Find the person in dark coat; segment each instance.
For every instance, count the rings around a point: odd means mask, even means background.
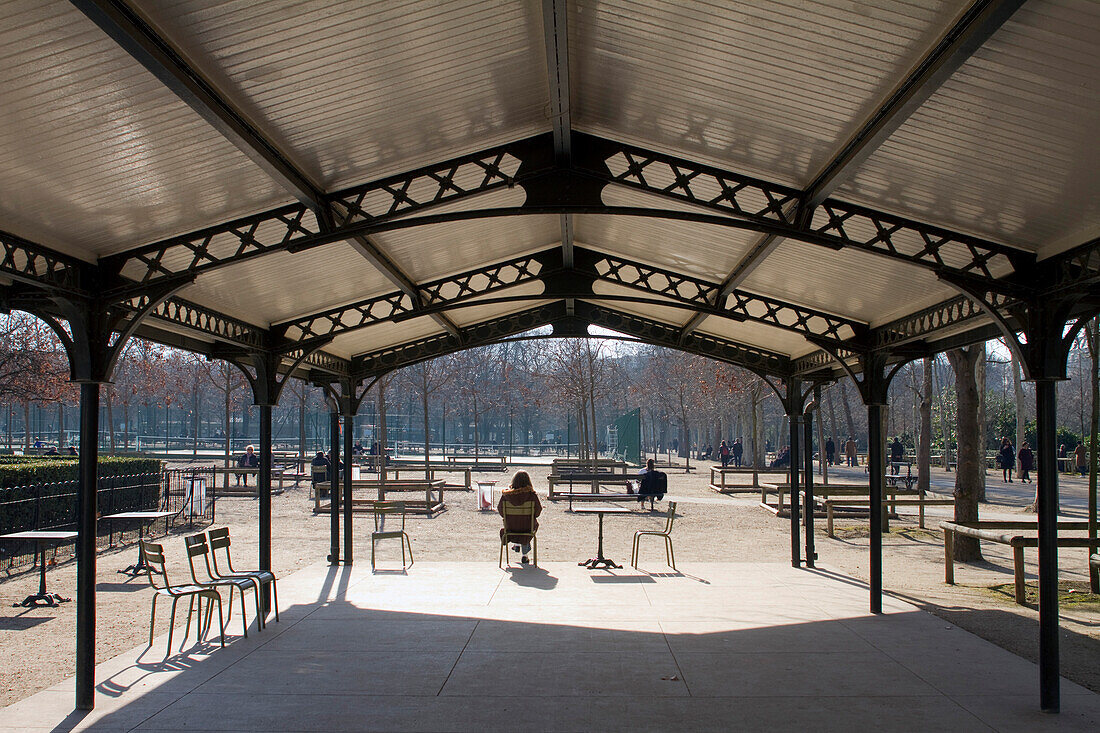
[[[790,463],[790,446],[785,446],[778,454],[775,460],[770,465],[771,468],[787,467]]]
[[[245,452],[238,457],[237,462],[237,466],[241,468],[259,468],[259,457],[254,451],[254,446],[248,445]],[[245,486],[248,485],[248,473],[236,473],[237,485],[240,485],[243,476]]]
[[[828,465],[835,465],[836,461],[835,462],[836,447],[833,439],[831,436],[826,440],[825,447]]]
[[[506,502],[514,506],[518,506],[530,501],[535,503],[534,518],[541,515],[542,507],[538,495],[533,488],[529,474],[525,471],[518,471],[514,476],[508,488],[502,491],[497,509],[499,516],[504,517],[504,506]],[[506,533],[535,533],[539,525],[537,519],[513,515],[505,518],[505,525],[500,531],[502,543]],[[521,563],[527,565],[529,561],[530,544],[513,545],[513,550],[522,552]]]
[[[1012,472],[1015,466],[1016,452],[1008,437],[1004,437],[998,455],[998,461],[1003,473],[1003,481],[1008,482],[1012,482]]]
[[[644,504],[646,498],[650,500],[652,510],[656,500],[662,500],[667,490],[667,475],[663,472],[656,470],[654,459],[648,459],[646,466],[639,474],[640,478],[638,492],[638,502]]]
[[[721,460],[721,464],[723,468],[727,467],[731,456],[731,450],[726,440],[722,440],[718,450],[718,456]]]
[[[904,448],[898,437],[895,437],[890,445],[891,471],[894,475],[900,474],[900,463],[904,461]]]
[[[1018,468],[1020,481],[1031,483],[1030,472],[1034,466],[1034,455],[1027,441],[1024,441],[1018,453]]]
[[[741,438],[738,438],[731,448],[732,456],[735,467],[741,467],[742,463],[744,448]]]

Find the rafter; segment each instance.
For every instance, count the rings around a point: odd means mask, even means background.
[[[677,340],[678,329],[673,326],[583,301],[577,300],[574,314],[567,313],[564,302],[551,303],[465,327],[458,337],[449,334],[429,337],[357,356],[353,361],[356,377],[365,378],[466,349],[498,342],[507,338],[548,325],[556,325],[554,335],[584,335],[583,326],[590,324],[627,334],[643,342],[670,347],[737,365],[763,373],[785,376],[790,370],[790,361],[781,355],[710,336],[694,336],[682,345]]]

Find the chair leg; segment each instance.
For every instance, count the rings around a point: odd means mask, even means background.
[[[636,570],[638,566],[637,563],[639,546],[640,536],[636,533],[633,540],[632,545],[631,564]]]
[[[668,549],[669,559],[669,564],[673,570],[676,570],[674,554],[673,544],[670,536],[666,536],[666,540]]]
[[[406,533],[406,535],[403,535],[403,543],[407,542],[408,544],[409,562],[408,564],[410,568],[414,563],[413,553],[411,545],[411,540]],[[403,545],[403,553],[404,551],[404,543]],[[404,553],[403,555],[403,561],[404,559]]]
[[[533,536],[532,541],[533,553],[534,561],[533,565],[537,568],[538,567],[537,544],[537,537]]]
[[[232,585],[230,588],[228,610],[226,617],[226,621],[228,622],[231,620],[233,609],[233,600]],[[242,609],[241,611],[242,615],[245,613],[243,599],[242,595]]]
[[[504,558],[506,547],[506,543],[502,542],[498,562],[498,568],[503,569]]]
[[[277,593],[277,585],[274,577],[271,582],[273,598],[274,609],[276,622],[280,621],[279,620],[279,615]]]
[[[149,639],[149,643],[151,647],[153,641],[155,620],[156,603],[159,597],[159,594],[155,593],[152,599],[151,610],[150,628]]]
[[[376,568],[376,558],[375,544],[376,540],[372,537],[371,546],[371,559],[372,573]]]
[[[401,547],[402,555],[402,569],[404,570],[406,567],[406,557],[405,536],[403,535],[399,538]]]
[[[225,647],[225,625],[226,621],[222,613],[222,604],[220,594],[217,596],[219,616],[220,632],[220,639],[221,647]],[[243,610],[243,595],[242,597],[242,608]],[[244,613],[242,609],[242,618]],[[210,603],[211,607],[214,604]]]
[[[169,630],[166,652],[166,656],[170,654],[172,637],[174,630],[174,622],[178,600],[178,597],[173,597]]]

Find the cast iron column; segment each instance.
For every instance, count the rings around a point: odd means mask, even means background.
[[[813,442],[812,436],[813,422],[812,412],[807,410],[804,417],[805,469],[805,558],[805,566],[813,569],[816,557],[814,537],[814,506],[813,483],[813,452],[812,448]]]
[[[327,479],[330,485],[330,554],[328,559],[331,564],[340,564],[340,499],[338,475],[338,462],[340,450],[340,421],[338,412],[334,409],[330,414],[330,464],[327,472]]]
[[[1043,712],[1058,713],[1060,708],[1058,613],[1057,517],[1058,513],[1058,489],[1056,447],[1056,382],[1051,379],[1036,379],[1037,444],[1035,452],[1038,458],[1037,476],[1039,629],[1040,706]]]
[[[868,455],[869,489],[870,556],[869,561],[870,611],[877,614],[882,612],[882,509],[883,487],[885,479],[884,466],[882,426],[882,404],[868,404]]]
[[[78,562],[77,598],[76,709],[91,710],[94,706],[95,670],[97,487],[97,475],[100,384],[95,382],[85,382],[81,384],[79,458],[79,488],[77,514],[78,534],[76,549]]]
[[[259,569],[271,572],[272,523],[271,514],[271,503],[272,489],[271,485],[272,467],[272,404],[260,404],[259,408],[260,460],[258,483],[259,519]],[[270,585],[262,585],[261,598],[265,614],[270,606]]]
[[[797,568],[801,565],[800,526],[800,499],[799,470],[800,452],[799,447],[801,428],[801,418],[800,411],[795,409],[788,409],[788,414],[790,426],[790,446],[789,450],[790,468],[790,506],[791,558],[792,566]],[[798,392],[799,386],[795,385],[788,388],[795,396]],[[794,401],[798,399],[789,395],[787,400]]]
[[[353,561],[353,502],[352,463],[354,428],[354,414],[344,414],[344,451],[345,457],[343,475],[344,507],[344,556],[343,560],[346,565],[351,565]]]

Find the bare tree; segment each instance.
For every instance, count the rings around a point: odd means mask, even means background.
[[[977,522],[981,474],[981,463],[984,459],[979,436],[981,427],[978,423],[978,391],[975,370],[979,361],[985,359],[985,343],[964,348],[954,349],[945,352],[954,370],[957,402],[958,450],[955,488],[954,492],[955,522]],[[983,559],[978,539],[957,535],[955,539],[955,558],[961,561],[973,561]]]

